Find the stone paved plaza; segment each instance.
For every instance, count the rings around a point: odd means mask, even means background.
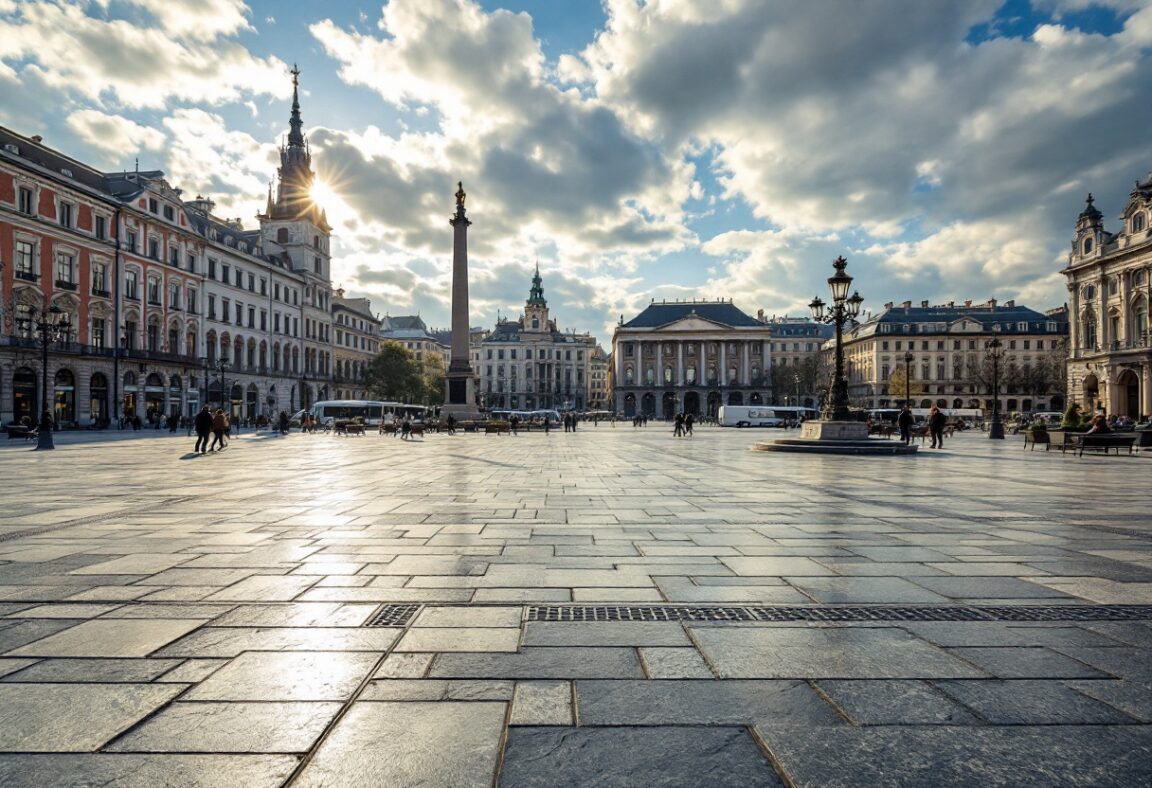
[[[1152,782],[1152,606],[1152,592],[1151,456],[1076,456],[1023,451],[1019,436],[1000,443],[969,433],[917,456],[863,459],[750,452],[751,442],[778,434],[701,427],[691,439],[674,439],[662,424],[638,430],[622,424],[516,436],[430,435],[422,442],[380,437],[244,434],[218,455],[194,456],[184,435],[61,436],[55,452],[35,453],[17,442],[0,447],[5,496],[0,542],[0,773],[1,786],[782,786],[1136,786]],[[661,604],[679,612],[669,620],[587,620],[614,616],[658,619]],[[391,614],[386,626],[367,626],[380,610]],[[759,620],[791,610],[794,620]]]

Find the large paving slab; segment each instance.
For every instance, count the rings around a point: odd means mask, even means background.
[[[372,436],[354,442],[300,433],[278,440],[244,432],[225,453],[185,463],[191,441],[165,434],[61,434],[54,454],[0,443],[0,471],[19,495],[7,497],[0,527],[0,785],[316,785],[327,784],[532,785],[1146,785],[1152,693],[1152,615],[1121,621],[1060,614],[975,621],[920,620],[899,610],[993,603],[1009,611],[1043,605],[1094,607],[1152,602],[1152,529],[1146,491],[1152,456],[1078,458],[1020,451],[1019,441],[958,435],[944,452],[873,460],[764,454],[746,450],[762,434],[701,426],[692,441],[675,441],[665,431],[604,426],[566,434],[428,436],[418,445]],[[748,604],[855,609],[860,620],[727,623],[653,620],[664,603],[737,610]],[[577,623],[535,620],[526,605],[580,603],[601,618]],[[388,627],[363,626],[381,604],[411,605]],[[894,606],[896,620],[868,621],[873,611]]]

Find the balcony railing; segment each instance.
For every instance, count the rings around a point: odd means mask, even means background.
[[[16,279],[35,283],[40,279],[40,275],[31,271],[17,270],[13,273]]]
[[[101,288],[93,287],[91,290],[91,295],[97,297],[108,298],[112,297],[110,291]]]
[[[59,279],[55,279],[55,286],[60,289],[72,291],[78,290],[78,283],[71,281]]]

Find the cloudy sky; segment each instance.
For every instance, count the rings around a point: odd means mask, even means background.
[[[303,114],[327,211],[336,229],[334,282],[392,315],[419,312],[431,326],[448,326],[452,195],[460,179],[469,193],[472,324],[521,311],[538,258],[551,308],[561,327],[609,338],[615,321],[634,316],[650,299],[730,298],[749,313],[802,315],[842,253],[869,309],[888,301],[1016,298],[1040,310],[1064,303],[1062,268],[1076,216],[1092,190],[1112,229],[1134,180],[1152,169],[1152,0],[473,0],[393,0],[387,3],[223,0],[0,0],[0,123],[100,168],[162,168],[175,186],[216,199],[219,213],[255,225],[287,126],[292,62],[301,68]]]

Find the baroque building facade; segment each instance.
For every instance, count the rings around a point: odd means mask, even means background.
[[[498,319],[494,329],[481,337],[472,347],[473,368],[478,377],[479,406],[485,409],[529,410],[548,409],[585,411],[589,408],[592,357],[597,348],[595,339],[589,335],[561,331],[550,314],[537,266],[523,314],[517,319]]]
[[[993,299],[983,303],[931,305],[926,300],[914,307],[910,301],[885,304],[884,310],[844,333],[844,351],[850,403],[864,409],[897,407],[905,402],[904,377],[913,407],[969,408],[991,410],[993,380],[986,344],[995,337],[1003,343],[1003,357],[998,366],[1000,408],[1002,412],[1063,410],[1065,402],[1063,370],[1068,330],[1067,311],[1061,307],[1044,313],[1007,301],[1002,304]],[[827,342],[823,351],[830,356],[833,343]]]
[[[365,376],[368,365],[379,350],[380,319],[372,313],[370,300],[366,298],[345,298],[343,289],[338,289],[332,303],[332,316],[334,327],[335,399],[370,399],[365,383]]]
[[[1116,415],[1145,420],[1152,412],[1152,336],[1149,325],[1149,306],[1152,302],[1152,173],[1143,181],[1137,181],[1120,216],[1121,228],[1115,233],[1105,230],[1102,211],[1095,207],[1092,194],[1078,218],[1067,267],[1063,270],[1069,294],[1070,338],[1066,372],[1069,397],[1087,411],[1099,409]]]
[[[187,200],[159,171],[103,173],[44,145],[42,139],[0,128],[0,421],[38,420],[44,399],[60,426],[102,426],[127,416],[158,424],[162,417],[191,416],[204,402],[227,407],[235,417],[254,418],[308,405],[315,398],[328,396],[332,369],[329,228],[324,214],[306,194],[312,182],[311,158],[302,130],[295,72],[289,139],[282,149],[278,193],[259,217],[259,229],[245,230],[239,220],[215,217],[210,199]],[[72,326],[67,340],[50,344],[46,371],[33,323],[50,309],[57,309]]]
[[[728,301],[655,301],[628,322],[621,321],[615,328],[612,342],[615,412],[629,418],[638,414],[669,419],[679,412],[701,416],[715,417],[721,405],[768,404],[772,402],[766,370],[771,364],[772,329],[763,321],[748,315]]]

